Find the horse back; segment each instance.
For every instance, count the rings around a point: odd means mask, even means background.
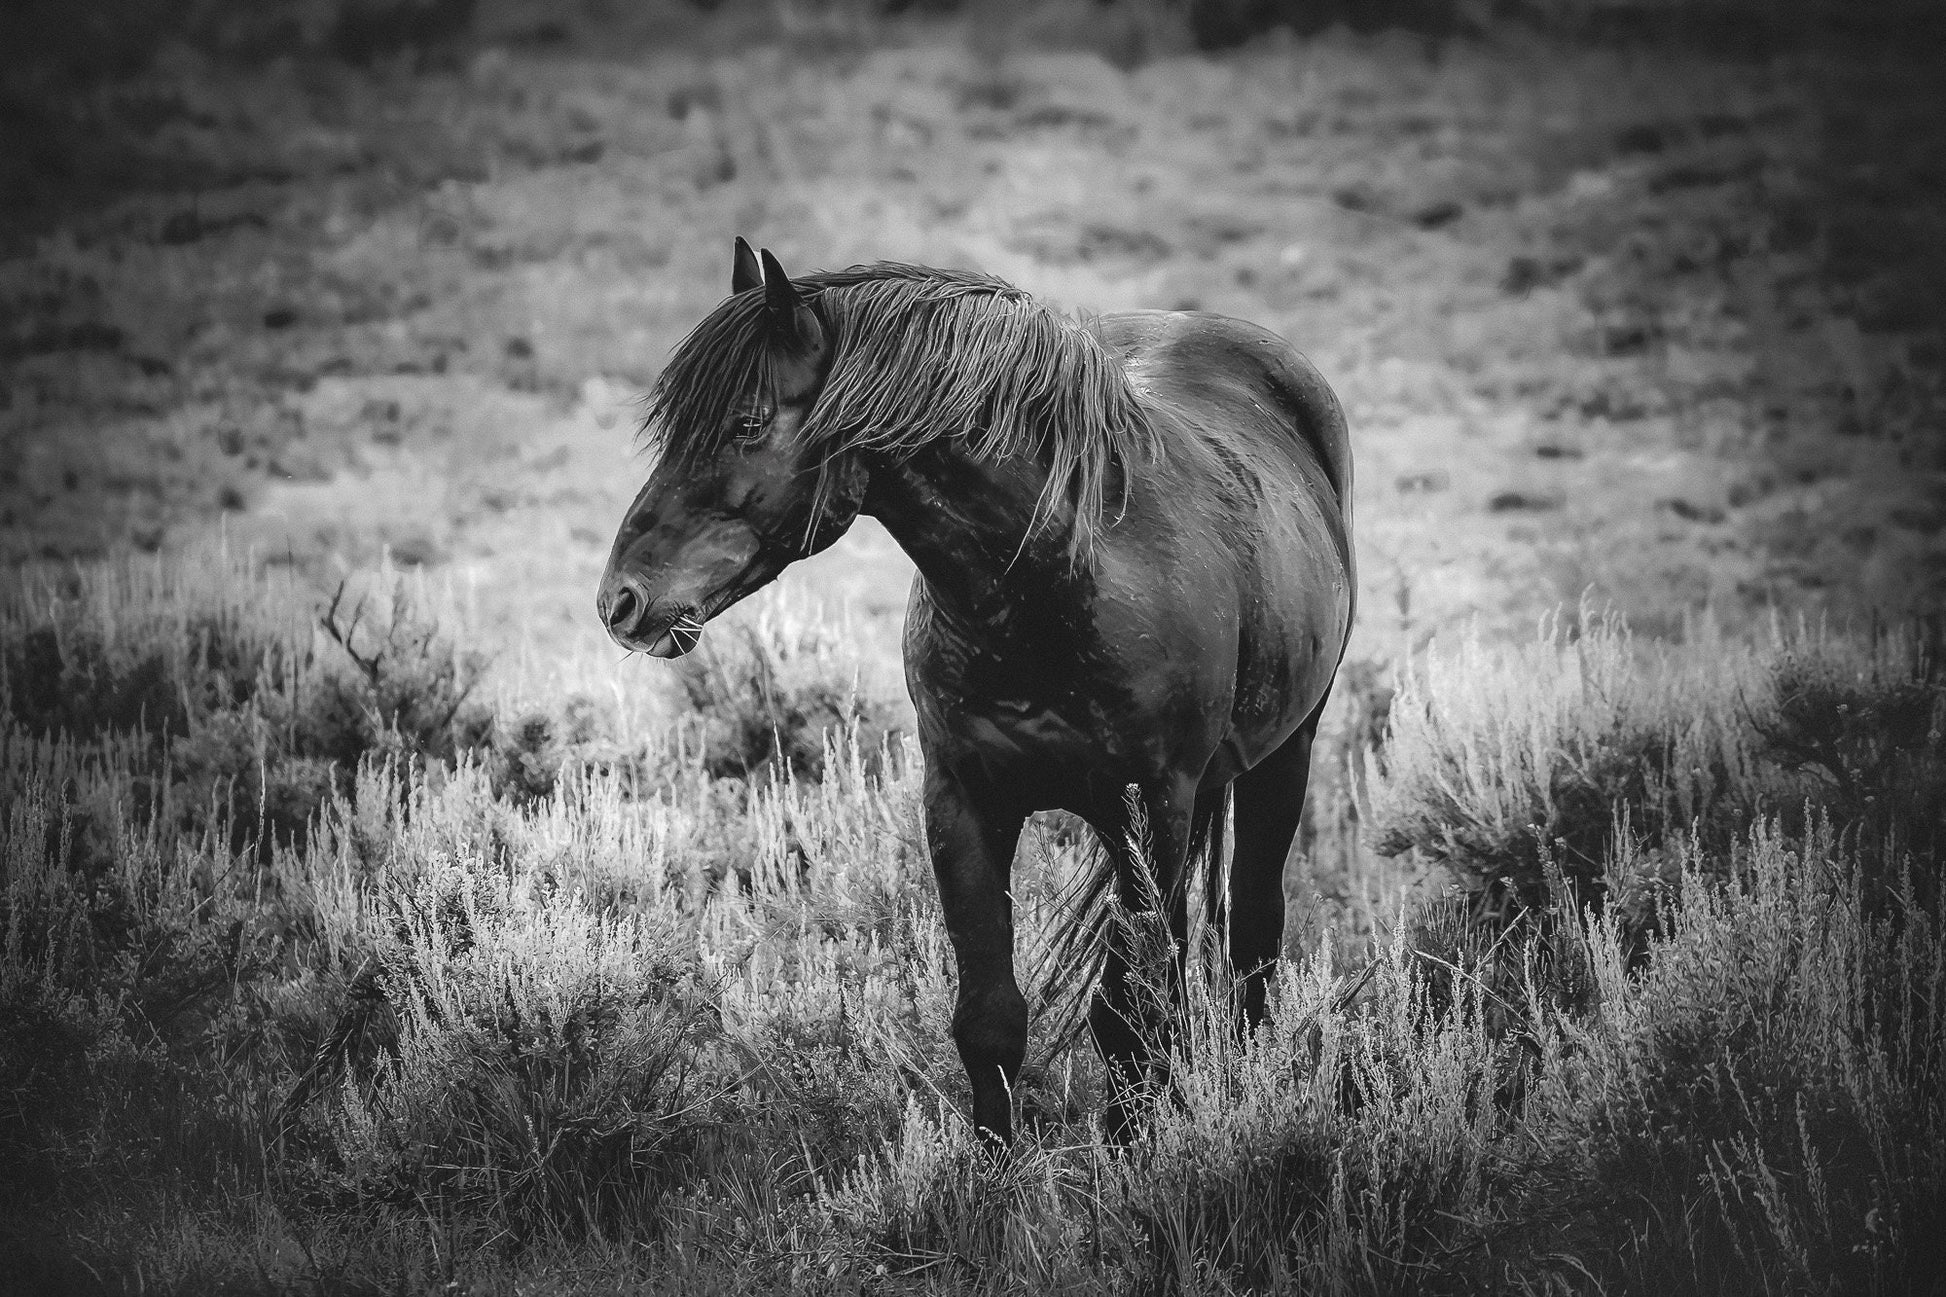
[[[1352,460],[1345,416],[1336,395],[1313,365],[1285,339],[1258,325],[1213,313],[1148,311],[1102,316],[1098,322],[1105,342],[1119,352],[1132,383],[1158,416],[1177,427],[1178,451],[1198,450],[1271,482],[1289,481],[1294,473],[1332,514],[1345,566],[1351,567]]]
[[[1141,311],[1102,316],[1098,322],[1104,341],[1119,353],[1131,380],[1146,400],[1196,424],[1204,437],[1231,438],[1260,453],[1303,449],[1321,470],[1340,509],[1349,521],[1352,490],[1351,455],[1345,417],[1337,397],[1313,365],[1285,339],[1255,324],[1205,311]],[[1271,445],[1248,446],[1269,437]],[[1288,438],[1293,431],[1299,442],[1294,448]]]

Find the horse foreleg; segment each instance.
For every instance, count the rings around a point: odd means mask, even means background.
[[[1266,758],[1234,781],[1234,843],[1229,892],[1231,966],[1238,979],[1242,1026],[1253,1031],[1264,1019],[1267,983],[1281,954],[1285,921],[1284,872],[1305,802],[1316,723],[1315,715]]]
[[[1029,1010],[1014,976],[1012,903],[1009,891],[1011,865],[1024,817],[984,803],[958,780],[928,775],[924,791],[926,830],[946,926],[956,957],[958,984],[952,1031],[971,1084],[975,1126],[1004,1148],[1012,1140],[1012,1089],[1025,1055]]]

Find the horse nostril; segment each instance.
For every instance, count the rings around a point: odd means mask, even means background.
[[[616,633],[625,634],[633,625],[640,610],[639,601],[631,588],[625,585],[615,592],[607,612],[608,627]]]

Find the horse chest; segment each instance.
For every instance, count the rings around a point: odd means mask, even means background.
[[[911,674],[915,704],[924,723],[967,742],[1025,753],[1079,753],[1099,748],[1104,719],[1099,705],[1062,670],[1019,670],[986,654],[939,654],[915,663]]]
[[[930,761],[973,781],[1004,786],[1036,807],[1082,808],[1099,800],[1104,790],[1117,791],[1124,783],[1149,776],[1157,762],[1145,749],[1141,735],[1034,699],[936,698],[919,704],[922,742]]]
[[[1115,796],[1126,782],[1151,778],[1168,764],[1176,729],[1155,708],[1160,699],[1180,700],[1180,691],[1131,687],[1141,676],[1129,673],[1125,664],[1097,662],[1085,654],[1067,657],[996,654],[989,645],[977,653],[943,642],[909,644],[909,682],[920,723],[920,737],[930,760],[969,776],[1004,783],[1047,806],[1092,805],[1106,788]]]
[[[953,719],[952,728],[961,740],[1010,765],[1037,764],[1085,759],[1095,754],[1100,745],[1098,735],[1054,708],[1030,700],[982,699],[960,707]]]

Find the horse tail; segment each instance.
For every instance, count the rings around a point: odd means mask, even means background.
[[[1035,1016],[1052,1018],[1049,1053],[1058,1053],[1072,1044],[1086,1024],[1088,1001],[1107,959],[1110,930],[1117,919],[1120,854],[1102,845],[1056,900],[1058,918],[1031,965],[1030,981],[1040,987]],[[1135,879],[1138,890],[1165,908],[1177,897],[1186,902],[1201,874],[1207,925],[1223,923],[1227,879],[1222,866],[1233,790],[1228,785],[1196,799],[1182,872],[1173,879],[1155,879],[1146,819],[1138,798],[1130,797],[1130,822],[1126,836],[1130,855],[1143,857],[1137,867],[1149,869],[1147,887]]]
[[[1029,981],[1040,989],[1033,1002],[1033,1015],[1052,1021],[1047,1037],[1050,1058],[1072,1046],[1086,1025],[1089,1000],[1107,959],[1109,930],[1114,920],[1113,896],[1118,874],[1115,858],[1104,844],[1096,843],[1084,865],[1053,902],[1057,917],[1029,968]]]
[[[1194,878],[1197,870],[1202,870],[1205,930],[1214,932],[1220,942],[1227,931],[1227,877],[1224,867],[1225,844],[1233,795],[1232,785],[1225,783],[1217,792],[1198,798],[1192,818],[1190,844],[1185,864],[1186,884]]]

